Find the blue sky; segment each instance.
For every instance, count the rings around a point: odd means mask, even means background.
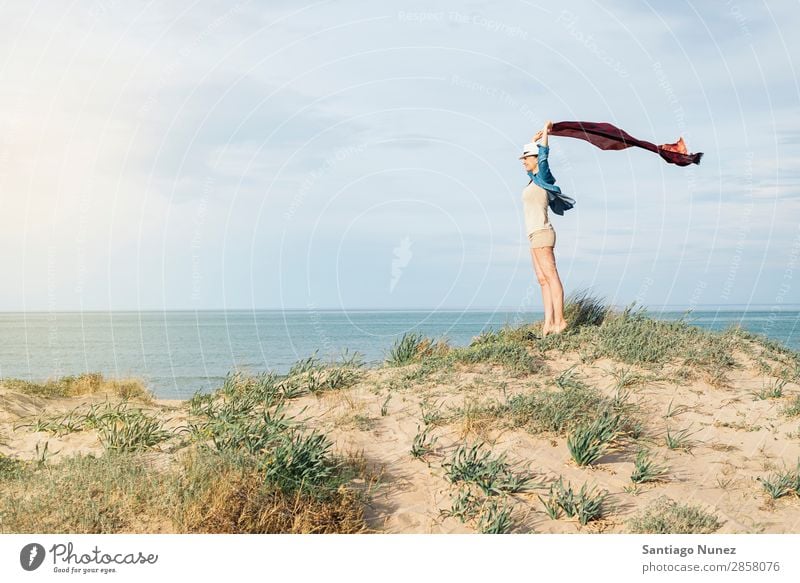
[[[683,136],[690,150],[706,153],[700,166],[679,168],[640,148],[608,153],[576,139],[551,138],[551,167],[560,187],[578,203],[563,216],[550,215],[557,233],[556,257],[566,292],[585,288],[617,305],[782,305],[800,302],[800,84],[798,70],[800,10],[797,3],[526,2],[400,2],[391,3],[341,2],[41,2],[4,5],[0,31],[0,240],[5,280],[0,289],[0,310],[333,308],[541,309],[541,300],[524,234],[521,193],[527,179],[516,156],[546,119],[612,122],[638,138],[665,144]]]

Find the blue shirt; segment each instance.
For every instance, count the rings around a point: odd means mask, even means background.
[[[567,196],[562,193],[560,187],[555,185],[556,180],[550,170],[548,159],[549,147],[538,144],[538,173],[527,172],[531,180],[539,186],[547,191],[549,208],[555,213],[563,216],[565,210],[571,209],[575,205],[575,200]]]

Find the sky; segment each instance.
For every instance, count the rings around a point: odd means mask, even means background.
[[[0,290],[0,311],[267,309],[541,309],[541,297],[525,235],[521,194],[528,181],[517,156],[546,120],[609,122],[638,138],[661,144],[684,138],[690,152],[704,152],[702,164],[680,168],[641,148],[605,152],[582,140],[551,136],[550,166],[558,184],[577,204],[562,216],[549,214],[557,234],[555,257],[566,294],[583,289],[616,305],[776,308],[800,303],[800,44],[800,6],[795,2],[472,2],[359,2],[217,1],[46,1],[3,4],[0,22],[0,255],[4,280]]]

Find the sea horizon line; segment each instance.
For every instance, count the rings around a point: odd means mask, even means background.
[[[541,309],[532,310],[528,309],[521,310],[517,307],[486,307],[440,308],[409,307],[403,308],[370,308],[294,307],[292,308],[201,308],[195,309],[179,308],[111,309],[5,310],[0,310],[0,315],[9,314],[76,314],[99,313],[226,313],[241,312],[245,313],[264,312],[273,312],[277,313],[288,312],[402,312],[406,313],[419,312],[423,313],[438,312],[510,312],[539,313]],[[774,304],[750,303],[748,304],[697,304],[693,305],[679,304],[663,304],[637,305],[636,308],[682,311],[745,311],[754,308],[762,308],[754,311],[800,311],[800,304]],[[611,308],[624,309],[632,304],[610,304]]]

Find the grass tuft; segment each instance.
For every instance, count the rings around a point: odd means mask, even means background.
[[[124,399],[134,399],[149,403],[154,402],[154,397],[141,380],[133,378],[129,379],[106,379],[101,373],[94,372],[63,376],[56,379],[49,379],[43,382],[33,382],[20,379],[10,378],[0,379],[0,384],[9,390],[47,398],[59,398],[106,393]]]
[[[415,458],[420,459],[424,459],[435,450],[435,445],[439,438],[430,436],[431,427],[427,425],[421,431],[418,425],[418,432],[413,441],[410,454]]]
[[[466,443],[461,444],[454,453],[450,461],[442,464],[447,478],[453,484],[461,482],[476,484],[485,495],[521,492],[529,489],[532,477],[527,471],[515,472],[506,460],[506,453],[496,457],[490,450],[484,450],[484,442],[478,442],[469,447]]]
[[[551,432],[565,436],[593,423],[598,418],[613,417],[616,421],[616,429],[619,436],[638,437],[642,430],[641,422],[636,415],[636,408],[628,402],[629,394],[623,390],[618,392],[611,398],[605,396],[596,389],[589,387],[578,378],[569,368],[553,380],[558,390],[538,390],[530,393],[516,395],[488,408],[485,413],[514,427],[522,427],[532,433]]]
[[[0,455],[0,481],[17,477],[24,469],[26,465],[24,461],[1,454]]]
[[[588,424],[579,426],[570,433],[567,438],[567,445],[573,460],[580,466],[588,466],[597,461],[605,452],[618,435],[621,422],[620,414],[613,414],[608,411],[603,411],[595,420]]]
[[[757,478],[769,495],[774,499],[782,497],[790,493],[794,493],[800,496],[800,461],[799,459],[795,470],[789,470],[781,472],[775,472],[767,478]]]
[[[564,486],[562,477],[556,482],[550,483],[549,494],[547,498],[538,497],[543,504],[548,515],[552,519],[559,519],[562,510],[568,517],[577,517],[580,523],[584,525],[603,516],[604,510],[603,504],[608,494],[607,490],[598,492],[594,488],[588,489],[585,482],[576,494],[570,484]]]
[[[426,358],[436,356],[444,356],[451,350],[446,341],[442,340],[434,342],[429,339],[419,332],[408,332],[396,340],[390,349],[385,360],[390,366],[401,366]]]
[[[631,481],[636,484],[660,481],[663,477],[666,471],[666,467],[658,465],[651,459],[648,450],[642,449],[637,452],[634,470],[631,476]]]
[[[699,506],[680,504],[665,496],[662,496],[652,502],[638,514],[627,522],[630,533],[683,534],[703,534],[712,533],[719,529],[722,524],[715,515],[706,511]]]
[[[610,311],[603,299],[591,296],[587,290],[579,290],[569,294],[564,303],[564,316],[566,320],[571,328],[576,328],[580,326],[600,326]]]
[[[502,507],[498,498],[494,497],[487,499],[484,503],[477,527],[478,531],[483,534],[506,534],[512,529],[513,523],[511,517],[511,508],[506,501],[502,501]]]
[[[788,381],[785,379],[774,379],[772,383],[768,385],[766,384],[757,392],[752,393],[754,400],[764,400],[781,398],[783,395],[783,390]]]
[[[783,414],[791,417],[795,417],[800,416],[800,395],[797,395],[783,410]]]
[[[668,428],[665,435],[665,443],[668,448],[674,450],[682,450],[690,452],[696,443],[692,440],[688,438],[696,432],[692,432],[688,427],[678,431],[674,431]]]
[[[107,417],[99,424],[98,435],[101,442],[107,450],[124,451],[138,451],[148,449],[172,437],[173,433],[164,429],[163,424],[159,419],[149,415],[138,409],[132,409],[122,408],[119,417]]]

